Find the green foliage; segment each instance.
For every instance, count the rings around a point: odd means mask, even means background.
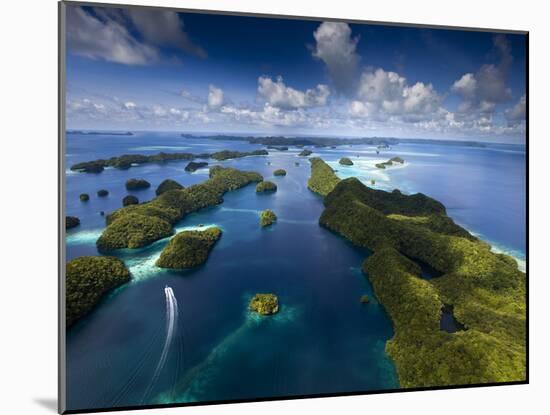
[[[312,191],[321,195],[321,196],[325,196],[329,194],[340,181],[340,180],[336,175],[333,169],[320,158],[316,157],[310,159],[311,167],[311,175],[308,181],[308,188]]]
[[[208,163],[206,162],[195,162],[191,161],[193,162],[189,162],[185,168],[185,171],[192,172],[193,172],[201,168],[208,166]]]
[[[308,150],[309,149],[305,149],[301,151],[298,155],[298,156],[305,157],[306,157],[312,154],[312,151]]]
[[[361,296],[360,301],[362,304],[366,304],[369,303],[370,300],[368,294],[367,296],[366,294]]]
[[[347,157],[343,157],[339,160],[339,164],[342,165],[346,166],[350,166],[354,164],[352,160]]]
[[[402,164],[405,162],[404,159],[403,159],[399,157],[394,157],[385,162],[379,163],[375,165],[377,168],[384,169],[388,166],[392,166],[394,163],[398,163]]]
[[[244,152],[224,150],[212,154],[211,157],[216,160],[220,161],[229,159],[240,158],[244,157],[249,156],[268,155],[269,153],[265,150],[257,150],[249,152]]]
[[[267,210],[262,211],[260,217],[260,226],[262,227],[266,227],[272,224],[277,221],[277,217],[275,213],[271,210],[269,209],[265,209]]]
[[[447,217],[442,204],[422,194],[407,196],[395,191],[388,193],[368,188],[355,179],[347,179],[340,182],[325,199],[326,208],[320,219],[320,224],[341,234],[358,246],[366,247],[375,253],[365,261],[363,269],[371,281],[376,295],[391,316],[395,330],[395,336],[387,345],[387,351],[396,364],[401,386],[411,387],[525,380],[525,275],[517,269],[517,265],[511,258],[492,253],[489,246],[473,237]],[[455,318],[468,330],[450,334],[439,329],[442,304],[453,305]],[[428,281],[421,279],[419,266],[408,258],[414,258],[427,264],[444,275]]]
[[[277,189],[277,185],[274,183],[270,181],[262,181],[256,185],[256,191],[257,193],[270,192],[275,192]]]
[[[123,248],[139,248],[147,245],[159,239],[169,236],[173,233],[171,224],[164,220],[153,216],[146,216],[138,214],[128,214],[116,220],[110,225],[105,230],[95,243],[100,251],[108,251]]]
[[[178,269],[188,268],[200,265],[206,261],[211,250],[222,234],[221,228],[213,227],[200,231],[183,231],[174,236],[163,250],[159,258],[156,263],[156,265],[163,268]]]
[[[84,193],[82,194],[80,194],[79,197],[80,201],[85,202],[89,201],[90,198],[88,194]]]
[[[278,299],[275,294],[256,294],[251,300],[249,304],[249,309],[263,315],[269,315],[277,313],[279,309]]]
[[[167,179],[160,183],[155,192],[157,196],[161,195],[161,194],[170,190],[180,190],[184,188],[181,184],[176,181],[169,179]]]
[[[103,234],[105,246],[127,247],[129,248],[137,246],[129,246],[129,241],[124,234],[126,227],[136,220],[144,221],[148,218],[156,219],[170,227],[170,233],[166,233],[165,226],[159,226],[157,222],[151,223],[159,231],[149,234],[152,238],[142,238],[146,245],[147,244],[171,234],[172,225],[188,214],[207,207],[222,203],[224,192],[238,189],[254,182],[259,182],[263,179],[260,174],[253,172],[245,172],[232,168],[226,168],[215,166],[210,169],[209,179],[204,182],[179,190],[169,190],[152,200],[138,205],[128,206],[107,215],[107,227]],[[123,227],[117,223],[123,219]]]
[[[139,204],[139,201],[137,197],[132,195],[126,195],[122,200],[122,205],[126,207],[126,206],[135,205]]]
[[[79,225],[80,224],[80,220],[78,217],[70,216],[66,216],[65,219],[66,225],[66,229],[70,229],[75,227]]]
[[[274,176],[286,176],[287,173],[286,170],[282,169],[276,169],[274,172]]]
[[[68,328],[79,319],[91,311],[106,292],[130,280],[130,273],[122,261],[117,258],[112,257],[94,256],[78,257],[67,263],[66,272],[66,320]]]
[[[97,191],[97,196],[100,197],[104,197],[108,196],[109,192],[105,189],[101,189]]]
[[[126,189],[129,190],[137,190],[149,188],[151,186],[149,182],[143,179],[137,179],[133,178],[126,181]]]

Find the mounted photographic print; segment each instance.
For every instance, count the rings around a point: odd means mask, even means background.
[[[527,92],[528,32],[429,26],[160,8],[61,2],[60,17],[60,412],[77,412],[316,397],[476,386],[527,383]]]

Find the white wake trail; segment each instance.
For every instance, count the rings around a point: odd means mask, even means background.
[[[166,362],[169,350],[177,327],[178,315],[178,305],[175,296],[171,287],[166,286],[164,290],[166,299],[166,337],[163,349],[158,363],[153,376],[149,385],[143,396],[142,403],[143,403],[156,383]]]

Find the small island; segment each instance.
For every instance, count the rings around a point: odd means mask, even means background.
[[[312,154],[312,151],[308,149],[305,149],[301,151],[298,155],[298,156],[305,157],[306,157]]]
[[[97,191],[97,196],[100,197],[104,197],[108,196],[109,193],[108,190],[104,189],[101,189]]]
[[[347,157],[343,157],[339,160],[339,164],[342,165],[346,166],[350,166],[354,164],[352,160]]]
[[[81,194],[79,196],[80,201],[85,202],[89,201],[89,198],[90,200],[89,194],[85,193]]]
[[[196,162],[192,161],[188,163],[184,170],[188,172],[194,172],[199,169],[202,168],[204,168],[208,166],[208,162]]]
[[[163,250],[160,257],[156,262],[157,266],[162,268],[179,269],[194,267],[203,264],[207,259],[211,250],[222,235],[221,229],[217,227],[212,227],[204,230],[196,231],[183,231],[174,236]]]
[[[133,195],[126,195],[122,200],[122,204],[125,208],[125,206],[135,205],[139,204],[139,201],[137,197]]]
[[[270,181],[262,181],[256,185],[256,192],[259,193],[264,193],[275,192],[277,189],[277,185],[274,183]]]
[[[130,279],[130,273],[124,264],[120,259],[114,257],[98,256],[85,256],[74,259],[67,263],[66,268],[66,321],[68,328],[72,325],[79,319],[88,314],[99,302],[105,293],[131,280]]]
[[[368,295],[365,294],[360,297],[360,303],[365,304],[369,303],[370,300]]]
[[[161,194],[171,190],[180,190],[184,188],[180,183],[171,179],[167,179],[160,183],[155,192],[157,196],[161,195]]]
[[[132,179],[127,180],[125,185],[127,190],[140,190],[149,188],[152,185],[147,181],[148,180],[131,178]]]
[[[66,225],[66,229],[70,229],[80,225],[80,220],[78,217],[72,216],[66,216],[65,219]]]
[[[286,170],[282,169],[278,169],[276,170],[275,170],[273,174],[275,175],[273,176],[286,176],[287,173]]]
[[[275,213],[271,210],[270,209],[266,209],[261,212],[260,217],[260,226],[262,227],[266,227],[271,225],[277,221],[277,217]]]
[[[269,149],[273,149],[279,151],[288,151],[288,146],[278,146],[270,145],[266,147]]]
[[[249,309],[259,314],[264,315],[271,315],[277,313],[279,309],[278,297],[274,294],[256,294],[251,300],[249,304]]]
[[[404,164],[405,160],[399,157],[394,157],[389,160],[385,162],[382,163],[378,163],[375,165],[377,168],[384,169],[389,166],[391,166],[395,163],[402,164]]]
[[[333,189],[340,180],[336,175],[333,169],[320,158],[316,157],[310,159],[311,167],[311,175],[308,181],[308,188],[312,191],[322,196],[325,196],[333,190]]]

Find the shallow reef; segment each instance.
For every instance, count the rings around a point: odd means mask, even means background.
[[[261,212],[260,217],[260,225],[261,227],[265,227],[269,226],[277,221],[277,217],[275,213],[271,210],[270,209],[266,209]]]
[[[124,264],[120,259],[114,257],[100,256],[86,256],[74,259],[67,263],[66,268],[66,319],[67,327],[73,325],[76,321],[89,313],[107,292],[130,280],[130,273]]]
[[[278,297],[274,294],[263,294],[259,293],[254,296],[251,300],[249,304],[249,309],[260,314],[265,315],[269,315],[277,313],[279,309]]]
[[[212,227],[199,231],[184,231],[175,235],[165,247],[156,263],[158,267],[174,269],[181,269],[193,267],[200,265],[206,261],[212,248],[222,235],[221,229],[217,227]]]

